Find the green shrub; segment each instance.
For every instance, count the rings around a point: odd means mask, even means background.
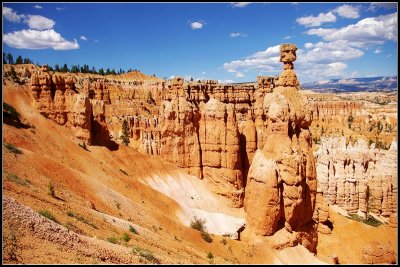
[[[224,245],[228,244],[227,243],[227,240],[226,239],[222,239],[220,242]]]
[[[203,232],[205,229],[205,225],[206,221],[203,219],[197,218],[195,215],[193,222],[192,220],[190,225],[191,227],[192,228],[201,232]]]
[[[39,214],[53,221],[58,223],[58,222],[54,216],[52,215],[50,211],[45,210],[41,210],[40,212],[39,210]]]
[[[70,217],[75,217],[75,214],[71,211],[67,211],[67,215]]]
[[[125,232],[122,236],[122,239],[126,242],[130,242],[128,241],[132,238],[126,233]]]
[[[356,214],[350,214],[349,212],[349,216],[346,218],[354,219],[352,220],[358,221],[371,226],[377,227],[381,225],[383,224],[372,216],[367,216],[369,217],[365,219]]]
[[[133,233],[138,235],[138,232],[137,231],[133,226],[129,225],[129,231]]]
[[[132,251],[133,253],[138,254],[142,257],[146,259],[148,261],[158,264],[160,263],[159,259],[156,258],[152,252],[146,249],[143,249],[139,247],[134,247]]]
[[[12,153],[17,154],[22,154],[22,151],[14,146],[13,144],[5,143],[5,148]]]
[[[118,243],[118,239],[114,237],[109,237],[108,236],[107,241],[111,243],[116,244]]]
[[[56,197],[55,194],[54,186],[53,185],[51,181],[50,181],[48,185],[48,194],[54,198]]]
[[[30,183],[31,184],[30,180],[26,179],[24,180],[15,174],[11,173],[9,173],[6,171],[3,172],[8,176],[6,176],[8,180],[9,180],[20,185],[27,186],[28,188]]]
[[[211,260],[214,258],[214,255],[210,252],[207,253],[207,257],[210,261]]]
[[[202,237],[206,242],[211,243],[213,240],[211,236],[208,232],[204,231],[202,231],[201,234]]]

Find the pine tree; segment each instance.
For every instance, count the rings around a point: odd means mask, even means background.
[[[23,59],[22,59],[21,55],[19,55],[16,60],[16,64],[22,64],[23,63]]]
[[[96,74],[97,74],[96,68],[94,67],[92,67],[91,73]]]
[[[24,58],[23,63],[24,64],[32,64],[32,61],[28,58]]]
[[[9,53],[7,54],[8,64],[14,64],[14,62],[13,57],[11,53]]]
[[[103,68],[100,68],[98,74],[104,76],[105,75],[104,70]]]
[[[107,75],[111,74],[110,69],[108,67],[105,74]]]
[[[62,68],[61,67],[61,72],[64,72],[65,73],[69,71],[67,64],[64,64]]]
[[[54,69],[54,71],[60,72],[60,69],[58,64],[55,64]]]
[[[121,137],[122,141],[125,146],[128,146],[130,142],[129,137],[129,132],[128,125],[126,120],[123,120],[122,127],[122,133]]]
[[[6,52],[5,54],[3,51],[3,64],[7,64]]]

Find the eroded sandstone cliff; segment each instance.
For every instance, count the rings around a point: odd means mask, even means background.
[[[271,235],[283,227],[290,233],[295,232],[298,240],[311,250],[315,251],[317,222],[327,222],[326,208],[316,208],[317,198],[317,185],[315,164],[309,127],[312,119],[307,99],[299,93],[299,85],[294,68],[297,48],[292,44],[281,45],[281,59],[284,69],[279,77],[258,76],[258,84],[238,84],[224,85],[212,80],[185,83],[182,78],[175,78],[169,81],[151,80],[130,80],[119,77],[79,76],[49,72],[44,67],[31,75],[31,89],[37,108],[42,114],[60,124],[70,126],[78,138],[95,145],[105,145],[111,142],[121,143],[122,125],[125,120],[128,126],[131,147],[143,153],[160,156],[204,180],[214,192],[226,197],[233,207],[244,207],[247,213],[249,227],[260,235]]]
[[[389,150],[376,149],[373,143],[369,148],[367,143],[361,139],[357,141],[354,145],[346,144],[346,137],[336,137],[334,138],[323,138],[321,148],[315,153],[317,161],[317,174],[319,186],[321,187],[324,197],[329,204],[336,204],[351,213],[361,212],[365,216],[367,212],[372,212],[376,214],[388,217],[396,216],[397,206],[397,144],[394,140]]]

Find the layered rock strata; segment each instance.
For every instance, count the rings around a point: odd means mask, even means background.
[[[315,153],[317,161],[317,175],[319,184],[326,200],[330,204],[336,204],[351,213],[355,213],[360,212],[364,215],[369,212],[388,217],[396,215],[397,205],[397,144],[394,140],[390,149],[386,150],[376,149],[373,143],[370,148],[365,141],[361,139],[357,141],[354,145],[346,144],[346,137],[333,137],[331,138],[322,138],[322,143],[320,149]]]
[[[311,117],[306,98],[299,93],[299,85],[293,63],[296,58],[296,49],[295,45],[281,45],[281,60],[285,69],[279,77],[258,76],[257,84],[233,84],[223,85],[211,80],[185,83],[181,77],[166,81],[153,80],[145,81],[131,81],[118,78],[93,76],[85,77],[75,77],[68,74],[55,74],[44,69],[32,75],[31,89],[39,112],[61,124],[73,126],[77,137],[100,145],[110,138],[121,144],[122,124],[126,120],[129,130],[131,147],[143,153],[160,156],[206,181],[213,191],[226,197],[235,208],[244,206],[248,214],[248,223],[260,235],[272,235],[283,225],[287,231],[299,233],[299,240],[304,240],[308,248],[315,249],[316,229],[320,212],[315,208],[317,186],[314,157],[311,150],[311,138],[309,128]]]
[[[318,222],[318,215],[313,217],[315,210],[317,184],[314,157],[312,151],[312,145],[309,127],[311,123],[311,115],[307,106],[308,102],[306,98],[299,93],[298,81],[293,69],[293,62],[296,58],[296,47],[292,45],[281,45],[281,60],[284,64],[284,70],[276,83],[277,85],[271,93],[265,95],[262,108],[267,121],[267,127],[265,131],[266,140],[262,149],[258,149],[251,164],[247,179],[245,206],[249,226],[255,228],[256,233],[262,235],[273,235],[282,225],[290,232],[294,231],[303,233],[304,245],[314,251],[316,243],[316,222]]]

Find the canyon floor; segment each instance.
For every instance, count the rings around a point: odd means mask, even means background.
[[[327,235],[319,234],[316,256],[300,245],[279,250],[272,248],[272,244],[280,237],[276,235],[269,237],[257,237],[244,230],[240,241],[212,234],[213,241],[209,243],[203,240],[200,232],[189,227],[192,214],[202,214],[210,220],[206,225],[210,233],[218,227],[229,229],[232,223],[245,219],[244,210],[230,208],[224,199],[208,191],[204,181],[194,178],[158,156],[142,154],[122,145],[113,151],[101,146],[87,146],[87,150],[80,146],[80,140],[74,138],[71,130],[43,117],[35,108],[27,86],[3,86],[4,101],[13,106],[21,115],[21,125],[3,124],[3,263],[60,263],[90,263],[152,263],[195,264],[206,263],[229,264],[316,264],[331,263],[331,259],[336,256],[341,264],[362,263],[362,249],[373,240],[385,244],[397,251],[397,229],[384,225],[373,227],[347,218],[331,210],[332,233]],[[54,217],[55,222],[38,214],[44,211],[50,212]],[[12,144],[18,151],[7,148],[7,144]],[[54,189],[54,195],[50,189],[50,182]]]

